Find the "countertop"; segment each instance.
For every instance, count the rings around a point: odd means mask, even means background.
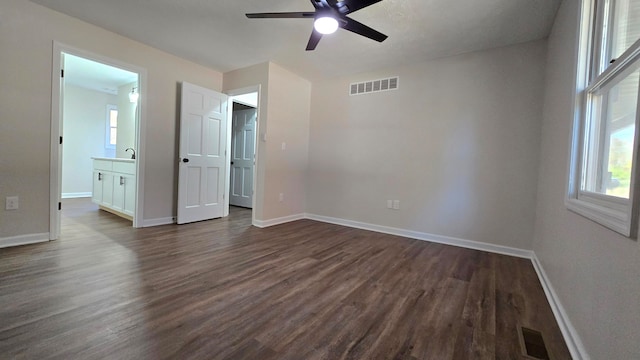
[[[131,163],[135,162],[135,159],[119,158],[115,158],[97,157],[92,157],[92,159],[99,160],[111,161],[122,162],[126,162]]]

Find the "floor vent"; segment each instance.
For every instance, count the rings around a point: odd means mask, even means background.
[[[520,337],[523,353],[527,358],[533,359],[550,360],[542,335],[539,331],[534,330],[524,327],[520,327]]]
[[[349,93],[351,96],[356,95],[393,90],[397,90],[399,86],[399,77],[396,77],[367,81],[356,83],[351,83],[349,89]]]

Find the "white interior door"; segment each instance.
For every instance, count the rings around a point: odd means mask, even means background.
[[[230,191],[229,199],[230,205],[252,208],[253,176],[253,170],[255,154],[255,135],[256,109],[248,109],[244,110],[234,110],[233,113],[231,157],[231,168]]]
[[[180,137],[177,223],[180,224],[222,217],[223,213],[226,169],[227,163],[225,154],[227,127],[227,95],[191,84],[182,82],[182,91],[180,125]]]

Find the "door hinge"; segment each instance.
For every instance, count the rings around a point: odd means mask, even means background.
[[[63,144],[63,138],[61,135],[59,139],[59,144]]]
[[[58,204],[58,210],[62,210],[62,205],[60,201]]]
[[[64,69],[61,69],[61,77],[64,78]]]

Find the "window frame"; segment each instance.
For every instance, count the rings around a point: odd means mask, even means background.
[[[640,83],[636,104],[635,127],[629,195],[629,199],[582,190],[583,169],[586,165],[585,157],[589,151],[597,151],[593,149],[587,149],[588,136],[585,130],[596,114],[592,114],[594,98],[609,91],[640,67],[640,38],[612,63],[607,59],[612,48],[611,43],[612,32],[607,29],[615,13],[614,7],[616,0],[587,0],[582,3],[582,9],[579,32],[578,61],[575,82],[576,86],[574,119],[572,132],[568,184],[565,205],[569,209],[627,237],[637,239],[640,195],[636,185],[640,177],[639,155],[640,147]],[[614,4],[607,12],[606,1],[610,1]],[[601,124],[602,117],[595,120]]]
[[[112,127],[110,121],[111,110],[112,111],[118,111],[118,109],[117,105],[111,104],[107,104],[106,107],[106,122],[105,143],[105,149],[114,150],[116,149],[116,144],[111,144],[110,141],[111,141],[110,134]],[[117,130],[117,125],[116,128]]]

